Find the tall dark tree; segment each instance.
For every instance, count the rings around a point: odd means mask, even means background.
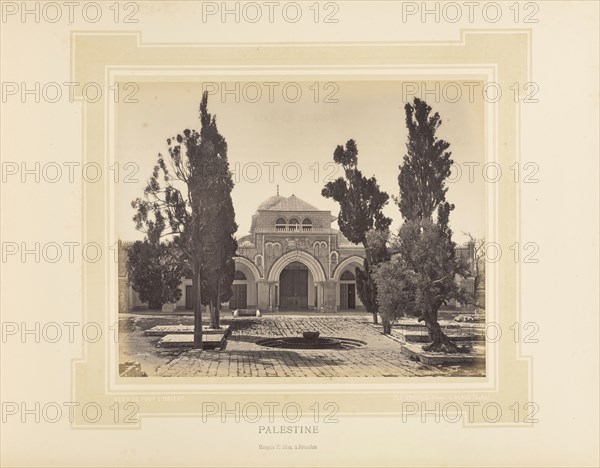
[[[455,208],[446,201],[447,188],[445,182],[449,176],[453,162],[451,158],[451,152],[447,151],[451,144],[436,137],[436,132],[442,122],[438,113],[430,115],[432,108],[425,102],[415,97],[414,104],[405,104],[406,124],[408,131],[407,152],[403,159],[398,178],[399,188],[399,194],[398,205],[405,220],[432,218],[433,214],[439,209],[451,211]]]
[[[408,314],[416,316],[419,322],[425,322],[431,343],[424,346],[425,350],[433,351],[454,352],[458,349],[442,330],[438,322],[438,310],[452,298],[464,303],[473,301],[468,292],[458,285],[457,276],[467,277],[469,273],[466,264],[456,253],[451,231],[445,227],[443,222],[426,219],[409,220],[402,225],[396,246],[400,260],[398,264],[402,280],[396,283],[396,287],[401,290],[406,301],[404,309]]]
[[[235,263],[234,258],[237,247],[237,242],[234,236],[237,228],[231,194],[233,184],[227,163],[217,165],[220,174],[212,180],[220,186],[214,191],[215,195],[211,202],[211,207],[216,211],[211,218],[218,218],[218,222],[211,224],[206,230],[203,269],[203,303],[209,306],[211,328],[220,328],[220,304],[231,297],[235,270]]]
[[[222,255],[220,257],[215,254],[213,258],[209,262],[205,262],[203,266],[202,293],[202,297],[203,305],[209,306],[210,316],[210,328],[220,328],[220,303],[228,301],[231,297],[233,292],[232,287],[235,271],[235,262],[233,259],[225,260]]]
[[[141,241],[136,241],[127,248],[127,271],[128,281],[133,290],[137,292],[142,302],[147,302],[150,309],[160,309],[164,304],[177,302],[181,297],[182,293],[179,287],[184,271],[181,263],[173,260],[173,246],[171,242],[161,242],[156,239],[145,239]]]
[[[400,195],[398,203],[404,221],[393,249],[398,254],[393,263],[381,268],[375,276],[381,289],[393,296],[385,299],[384,303],[397,307],[399,303],[409,314],[413,314],[426,325],[431,342],[423,349],[450,352],[456,351],[457,347],[443,332],[438,322],[438,312],[440,307],[453,298],[465,303],[469,300],[467,292],[458,286],[455,278],[469,274],[466,264],[456,254],[456,246],[452,239],[452,232],[449,226],[449,215],[455,207],[446,200],[447,188],[445,182],[450,173],[452,161],[448,142],[437,138],[436,133],[442,122],[438,113],[431,114],[432,109],[426,102],[416,98],[414,104],[406,103],[405,109],[408,132],[407,152],[403,160],[398,178]],[[396,293],[389,287],[392,280]]]
[[[204,170],[203,188],[208,197],[204,201],[204,217],[212,221],[205,225],[203,231],[204,254],[202,271],[203,303],[209,305],[211,328],[220,328],[220,305],[223,300],[227,300],[231,294],[231,287],[235,270],[234,258],[237,247],[235,236],[238,227],[235,221],[235,212],[231,196],[234,185],[229,167],[227,152],[227,143],[217,129],[215,118],[206,111],[206,102],[201,107],[201,119],[202,127],[200,133],[201,141],[207,143],[201,147]]]
[[[372,277],[372,270],[375,264],[380,260],[377,252],[372,252],[367,243],[367,232],[373,229],[380,231],[388,230],[392,220],[385,216],[382,211],[389,199],[388,193],[381,191],[375,177],[368,178],[364,176],[358,168],[358,151],[355,141],[350,138],[344,147],[338,144],[333,155],[334,162],[343,168],[345,177],[341,177],[326,184],[322,191],[324,197],[333,199],[340,204],[340,211],[338,217],[338,224],[341,231],[351,242],[364,245],[366,253],[364,264],[364,271],[358,268],[356,270],[357,287],[359,296],[368,311],[373,314],[374,323],[378,323],[377,315],[378,311],[377,294],[377,289]]]
[[[144,193],[144,198],[138,198],[131,203],[137,211],[134,220],[138,229],[144,232],[171,238],[176,247],[175,251],[192,277],[194,319],[194,348],[202,349],[202,269],[207,253],[214,250],[215,224],[220,224],[222,212],[214,201],[223,199],[219,194],[220,190],[230,191],[224,172],[228,172],[226,141],[218,131],[216,117],[207,112],[207,104],[208,94],[204,92],[200,106],[201,131],[186,130],[172,138],[167,139],[169,157],[165,158],[160,154]]]

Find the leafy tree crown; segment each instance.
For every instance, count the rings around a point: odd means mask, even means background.
[[[351,242],[366,244],[366,234],[370,229],[385,230],[391,225],[391,219],[383,215],[382,210],[389,200],[389,195],[380,189],[375,177],[366,178],[358,168],[358,149],[355,141],[351,139],[347,141],[345,148],[338,144],[333,155],[334,162],[342,166],[345,177],[341,177],[326,184],[322,191],[322,195],[327,198],[331,198],[340,204],[338,223],[341,231]]]
[[[406,220],[422,218],[431,218],[437,209],[442,222],[447,219],[448,214],[455,206],[448,205],[440,209],[446,202],[447,189],[445,182],[450,174],[452,164],[451,153],[448,149],[451,144],[436,137],[436,132],[443,122],[438,113],[431,114],[432,108],[425,102],[415,97],[414,104],[407,103],[405,107],[406,123],[408,130],[407,152],[404,157],[398,178],[400,191],[397,203],[403,216]]]

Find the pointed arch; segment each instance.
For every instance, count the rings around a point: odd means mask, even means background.
[[[306,265],[311,272],[314,280],[319,282],[326,281],[326,276],[322,267],[315,257],[303,251],[292,251],[279,258],[272,266],[268,274],[268,281],[278,281],[281,273],[286,266],[296,261]]]
[[[336,281],[340,280],[341,273],[343,272],[345,268],[353,264],[357,264],[360,268],[364,268],[364,258],[359,256],[355,255],[346,259],[339,263],[339,264],[334,272],[333,277]]]
[[[244,257],[234,257],[234,260],[236,264],[240,264],[245,266],[253,275],[255,281],[258,281],[261,277],[260,273],[257,268],[251,261]]]

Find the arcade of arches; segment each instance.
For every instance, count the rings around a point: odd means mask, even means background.
[[[230,309],[291,310],[307,310],[328,311],[363,308],[356,291],[354,272],[356,267],[362,268],[364,257],[363,246],[351,243],[339,230],[331,227],[336,218],[327,210],[321,210],[293,195],[286,197],[276,194],[261,203],[251,218],[250,234],[239,238],[235,260],[236,272],[232,287],[233,294],[229,303]],[[120,310],[130,310],[144,307],[134,291],[126,286],[125,268],[121,268],[123,289],[120,298]],[[182,309],[193,307],[190,279],[183,279],[181,288],[183,293],[176,307]]]
[[[365,252],[362,245],[353,244],[338,230],[330,226],[337,219],[327,210],[321,210],[293,195],[286,197],[276,194],[261,203],[251,218],[250,234],[238,239],[238,248],[235,259],[236,271],[232,287],[234,291],[228,306],[232,309],[258,309],[262,311],[295,310],[337,311],[341,310],[364,309],[357,293],[355,273],[356,268],[363,268]],[[127,284],[125,262],[119,261],[119,311],[147,307]],[[176,305],[178,309],[192,308],[191,279],[182,279],[182,297]]]
[[[296,310],[351,310],[363,308],[357,293],[354,269],[362,264],[357,257],[342,267],[343,271],[336,278],[329,281],[311,270],[306,259],[289,261],[286,265],[280,268],[265,280],[253,275],[247,265],[237,259],[235,279],[232,287],[233,294],[229,304],[229,309],[251,309],[291,311]]]

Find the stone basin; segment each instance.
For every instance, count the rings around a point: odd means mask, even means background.
[[[322,349],[341,348],[341,341],[334,338],[320,338],[319,336],[309,339],[297,337],[289,337],[281,338],[278,340],[281,344],[281,348],[304,349]]]
[[[320,332],[316,331],[305,331],[307,332],[303,332],[303,337],[304,339],[309,341],[313,341],[319,338]]]
[[[260,346],[264,346],[273,348],[288,349],[317,350],[321,349],[339,350],[350,349],[364,346],[367,343],[357,340],[344,338],[322,337],[317,337],[313,339],[306,339],[303,337],[282,337],[280,338],[274,338],[258,340],[256,344]]]

